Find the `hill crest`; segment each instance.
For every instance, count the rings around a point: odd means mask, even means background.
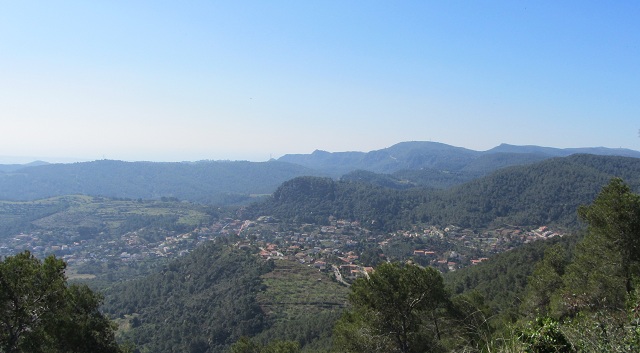
[[[333,176],[339,176],[357,170],[364,170],[379,173],[392,173],[404,170],[416,170],[427,169],[451,171],[480,170],[484,172],[490,172],[505,166],[526,164],[552,157],[564,157],[575,154],[589,154],[640,158],[640,152],[628,149],[597,147],[573,148],[558,148],[529,145],[520,146],[507,144],[502,144],[486,151],[478,151],[437,142],[423,141],[409,141],[398,143],[386,148],[365,152],[330,152],[317,150],[310,154],[287,154],[277,160],[292,163],[314,169],[323,170]],[[522,155],[529,155],[528,159],[524,160]]]

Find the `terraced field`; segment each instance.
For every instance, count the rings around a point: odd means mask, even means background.
[[[328,273],[323,273],[312,267],[307,266],[294,261],[276,260],[274,270],[262,276],[263,284],[267,287],[257,295],[258,302],[271,321],[271,327],[257,338],[267,340],[274,338],[295,340],[306,343],[313,347],[314,343],[320,346],[325,345],[334,323],[338,318],[347,304],[348,288],[338,283],[330,277]]]
[[[201,223],[209,221],[210,217],[202,206],[183,202],[143,201],[115,199],[78,195],[57,197],[34,201],[21,202],[7,201],[0,201],[0,238],[34,230],[76,231],[81,228],[91,228],[107,233],[112,233],[122,227],[132,223],[146,223],[170,219],[176,224],[188,226],[196,226]]]

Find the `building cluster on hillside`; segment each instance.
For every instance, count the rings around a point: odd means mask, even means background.
[[[120,235],[97,234],[81,237],[76,233],[68,231],[58,234],[53,231],[26,233],[20,234],[0,240],[0,256],[11,255],[26,249],[41,257],[52,253],[62,258],[71,266],[81,265],[88,262],[103,262],[128,263],[159,258],[170,258],[182,256],[204,242],[220,237],[239,236],[238,246],[259,249],[257,254],[265,259],[297,261],[322,271],[332,272],[343,280],[349,281],[368,274],[376,264],[382,261],[412,261],[425,266],[433,266],[443,271],[452,271],[465,266],[474,265],[486,260],[491,254],[507,251],[526,242],[560,236],[546,227],[529,230],[514,227],[505,227],[479,232],[454,226],[440,228],[432,226],[389,233],[371,231],[358,223],[341,220],[332,220],[326,225],[303,224],[299,225],[281,223],[270,217],[261,217],[254,221],[250,221],[227,218],[185,233],[158,229],[142,229]]]
[[[464,229],[453,225],[442,228],[432,226],[390,233],[376,233],[362,227],[359,223],[340,220],[332,220],[329,225],[317,226],[309,224],[296,226],[279,224],[272,219],[259,218],[256,222],[245,222],[239,235],[245,239],[239,246],[259,245],[259,255],[265,259],[290,260],[313,266],[322,271],[340,271],[335,273],[348,281],[364,276],[372,270],[372,264],[389,260],[413,261],[423,265],[433,266],[443,271],[454,271],[462,267],[478,264],[487,260],[490,255],[512,249],[524,243],[562,235],[550,231],[545,227],[529,230],[516,227],[506,227],[485,231],[478,233],[470,229]],[[381,251],[376,258],[362,258],[362,252],[374,243]],[[392,250],[398,247],[409,249],[403,253],[397,253]],[[431,248],[419,244],[432,244]]]
[[[131,262],[162,257],[177,257],[187,253],[196,246],[206,241],[214,239],[217,235],[209,234],[201,234],[196,232],[180,233],[160,229],[144,230],[126,233],[119,236],[111,236],[100,234],[88,239],[78,239],[77,234],[55,234],[55,232],[35,232],[27,234],[20,234],[16,236],[0,240],[0,256],[6,256],[15,254],[24,250],[28,250],[38,257],[42,257],[53,254],[63,259],[71,266],[91,261],[106,262],[110,261],[123,262]]]

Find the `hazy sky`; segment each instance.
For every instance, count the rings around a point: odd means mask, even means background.
[[[0,1],[0,156],[35,157],[53,161],[65,158],[84,160],[105,159],[168,161],[219,159],[264,161],[288,153],[309,153],[316,149],[331,151],[371,151],[403,141],[435,141],[482,151],[503,143],[557,147],[623,147],[640,151],[640,1],[628,1],[288,1],[16,1]]]

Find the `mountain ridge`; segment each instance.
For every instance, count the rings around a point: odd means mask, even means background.
[[[120,198],[143,199],[157,199],[163,197],[173,197],[189,201],[220,205],[232,205],[245,204],[255,199],[255,195],[269,195],[283,182],[299,176],[322,176],[377,180],[383,185],[393,188],[425,187],[439,189],[444,189],[473,180],[505,167],[535,163],[550,158],[588,152],[598,155],[622,155],[629,157],[640,158],[640,152],[624,149],[610,149],[601,147],[566,149],[535,146],[518,146],[503,144],[487,151],[477,151],[436,142],[407,141],[383,149],[367,152],[330,152],[317,150],[310,154],[286,155],[278,159],[265,162],[233,161],[159,162],[129,162],[109,160],[86,162],[48,164],[43,162],[27,165],[0,165],[0,199],[11,200],[32,200],[62,195],[79,194]],[[361,174],[348,175],[358,170],[386,175]]]
[[[418,222],[442,225],[452,224],[472,228],[482,228],[497,224],[544,225],[553,223],[564,226],[577,226],[576,210],[580,205],[588,203],[611,178],[620,177],[628,183],[634,191],[640,189],[640,159],[627,157],[578,154],[569,156],[547,159],[534,164],[504,168],[488,175],[445,190],[432,190],[421,188],[398,190],[353,179],[334,181],[328,178],[300,177],[283,183],[266,202],[253,206],[250,210],[265,215],[311,223],[326,221],[330,216],[358,221],[363,224],[371,224],[383,230],[400,229],[402,225]]]
[[[484,159],[499,158],[503,160],[500,166],[518,165],[529,162],[523,160],[522,155],[528,155],[532,161],[555,157],[564,157],[575,154],[614,155],[628,157],[640,158],[640,151],[619,148],[615,149],[602,147],[563,148],[546,147],[531,145],[520,146],[507,144],[502,144],[486,151],[478,151],[437,142],[425,141],[408,141],[398,143],[386,148],[364,152],[330,152],[317,150],[310,154],[286,154],[277,160],[305,166],[309,168],[323,170],[335,177],[357,170],[362,170],[390,174],[403,170],[430,169],[452,171],[463,171],[471,165],[476,164],[475,169],[492,172],[498,168],[487,166],[477,166]]]
[[[228,161],[219,162],[207,161],[192,163],[170,162],[128,162],[108,160],[67,164],[53,164],[27,167],[11,172],[0,173],[0,199],[15,200],[31,200],[61,195],[78,194],[123,198],[157,199],[161,197],[174,197],[195,202],[231,204],[250,200],[252,194],[268,194],[284,181],[297,176],[322,174],[305,167],[288,163],[275,161],[264,162]]]

